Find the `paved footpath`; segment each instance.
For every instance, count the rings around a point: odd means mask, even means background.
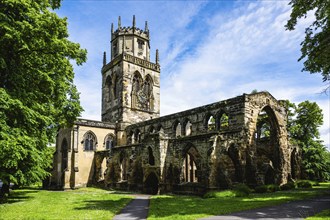
[[[113,220],[138,220],[147,219],[149,208],[149,202],[150,196],[148,195],[135,195],[135,198],[125,207],[121,210],[120,214],[114,216]]]
[[[320,212],[325,209],[330,209],[330,196],[321,196],[321,197],[310,199],[298,201],[294,201],[279,205],[270,207],[267,207],[250,210],[234,213],[227,215],[207,217],[208,218],[201,218],[204,220],[250,220],[254,219],[273,220],[301,220],[309,216],[315,215],[315,214]]]

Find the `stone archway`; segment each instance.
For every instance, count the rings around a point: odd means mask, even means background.
[[[274,184],[279,182],[278,175],[281,169],[282,160],[280,151],[279,134],[279,127],[277,119],[275,114],[273,110],[270,106],[264,106],[259,113],[257,118],[256,129],[254,138],[254,142],[256,149],[256,156],[255,161],[257,170],[256,172],[257,184]]]
[[[158,178],[154,172],[151,172],[146,179],[144,183],[144,191],[146,194],[150,194],[154,195],[158,194],[159,188],[159,182]]]

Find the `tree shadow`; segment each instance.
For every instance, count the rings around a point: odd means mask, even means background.
[[[34,194],[39,192],[39,190],[23,189],[24,190],[19,189],[21,190],[12,190],[7,198],[1,198],[0,201],[0,205],[3,204],[11,204],[24,201],[33,199],[34,198]]]
[[[85,200],[83,206],[74,208],[76,210],[103,210],[108,211],[114,214],[115,214],[118,212],[127,204],[133,199],[131,198],[122,198],[118,199],[114,199],[98,200]]]

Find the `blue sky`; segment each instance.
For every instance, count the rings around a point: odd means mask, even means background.
[[[304,37],[304,29],[313,19],[312,15],[299,22],[295,31],[286,31],[284,27],[291,11],[288,1],[228,1],[117,1],[95,0],[64,0],[60,9],[56,11],[61,17],[68,17],[70,39],[88,50],[88,60],[83,66],[75,67],[75,82],[81,95],[81,104],[85,110],[82,114],[82,118],[101,120],[101,70],[104,50],[109,60],[111,22],[117,28],[118,16],[121,16],[122,26],[132,26],[132,16],[136,15],[136,25],[144,29],[144,22],[148,21],[151,39],[151,60],[154,61],[155,50],[159,48],[161,69],[161,115],[169,114],[233,97],[250,92],[255,89],[259,91],[268,90],[276,99],[288,99],[293,102],[298,103],[306,100],[315,101],[323,109],[324,117],[324,124],[321,128],[321,137],[329,149],[330,139],[330,97],[322,92],[326,85],[322,80],[320,74],[311,74],[301,71],[303,64],[297,61],[300,56],[300,43]]]

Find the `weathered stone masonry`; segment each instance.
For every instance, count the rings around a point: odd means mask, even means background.
[[[158,181],[160,192],[176,191],[203,190],[214,188],[226,188],[237,182],[242,182],[252,185],[268,183],[286,183],[290,168],[286,128],[286,112],[284,107],[267,92],[249,95],[245,94],[241,96],[190,110],[131,125],[125,129],[127,136],[127,145],[113,148],[110,161],[110,167],[117,167],[117,169],[108,169],[108,177],[115,176],[119,178],[107,178],[107,183],[119,187],[136,188],[147,191],[151,189],[158,190]],[[267,113],[271,126],[271,136],[258,141],[256,137],[258,116],[263,110]],[[184,161],[188,154],[194,162],[196,167],[194,175],[195,180],[188,180],[184,178]],[[220,120],[223,115],[228,115],[228,126],[221,127]],[[147,181],[151,174],[156,181],[150,187]],[[190,135],[185,134],[187,123],[191,124],[191,131]],[[214,128],[210,128],[213,124],[207,124],[211,116],[215,119]],[[176,126],[181,125],[181,135],[177,135]],[[150,157],[155,159],[150,165]],[[126,174],[123,178],[122,173]],[[140,172],[135,171],[140,169]]]
[[[108,63],[104,52],[102,71],[102,122],[79,119],[72,128],[61,129],[57,135],[52,184],[60,188],[72,188],[95,184],[105,184],[105,186],[128,190],[137,190],[149,193],[175,192],[180,193],[203,193],[208,190],[226,188],[238,183],[245,183],[251,186],[274,183],[281,184],[299,176],[299,149],[289,146],[286,127],[287,123],[287,114],[283,101],[277,101],[269,92],[261,92],[253,94],[246,94],[222,101],[178,113],[160,117],[160,70],[158,50],[156,50],[156,58],[154,64],[150,59],[150,42],[148,25],[142,30],[135,27],[135,16],[132,27],[122,27],[120,17],[117,30],[111,29],[111,57]]]

